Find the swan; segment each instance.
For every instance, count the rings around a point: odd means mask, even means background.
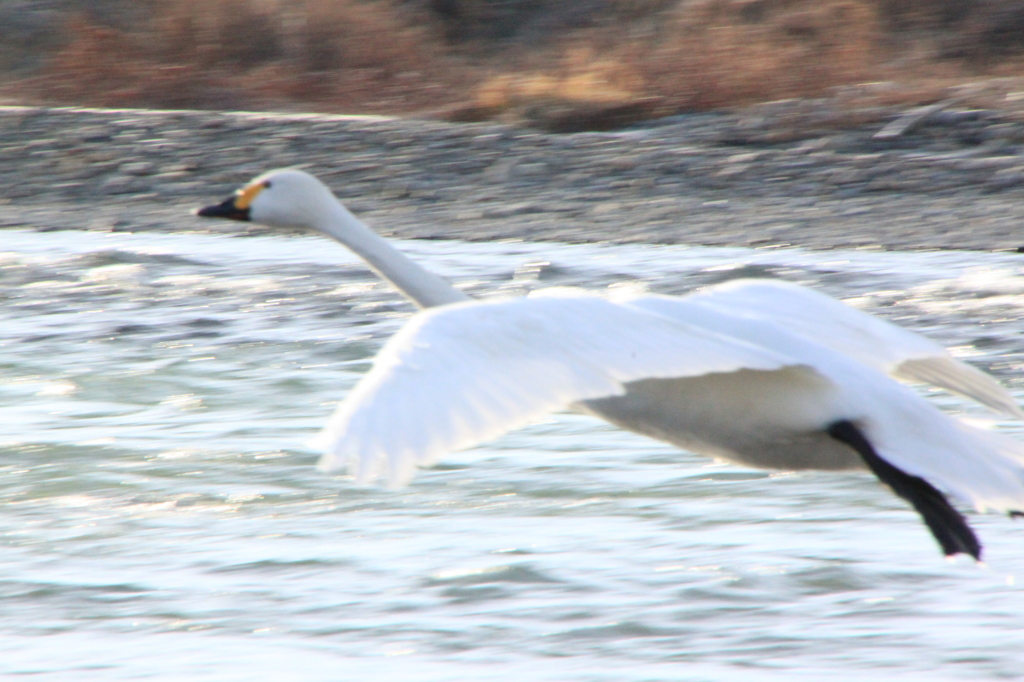
[[[222,203],[198,210],[199,217],[249,220],[269,226],[311,227],[341,242],[421,308],[379,352],[372,367],[340,405],[319,437],[322,469],[329,472],[345,468],[362,484],[384,477],[392,487],[407,484],[418,466],[431,465],[447,452],[480,443],[566,407],[599,416],[616,425],[693,451],[749,466],[773,469],[868,470],[916,509],[946,556],[964,553],[980,561],[982,546],[971,528],[942,490],[982,510],[990,508],[1018,515],[1024,507],[1024,444],[1003,434],[979,429],[948,416],[897,379],[928,383],[967,396],[1005,415],[1021,419],[1024,415],[1007,390],[988,375],[955,359],[936,343],[807,288],[774,280],[736,280],[681,297],[631,293],[608,297],[575,291],[547,290],[516,298],[475,300],[413,262],[359,220],[315,176],[285,168],[258,176]]]

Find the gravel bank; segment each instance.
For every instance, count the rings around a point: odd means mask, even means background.
[[[353,209],[383,234],[409,238],[504,239],[632,242],[844,248],[1017,250],[1024,243],[1024,125],[993,111],[940,111],[894,141],[873,140],[882,123],[842,131],[814,125],[812,117],[793,116],[793,104],[778,104],[743,114],[703,114],[678,117],[615,133],[548,134],[501,126],[367,117],[0,107],[0,185],[4,186],[0,226],[44,229],[262,231],[256,226],[199,220],[188,214],[195,207],[222,198],[251,176],[270,168],[299,164],[323,178]]]

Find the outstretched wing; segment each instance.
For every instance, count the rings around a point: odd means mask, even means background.
[[[931,384],[973,399],[998,412],[1024,420],[1024,413],[1009,392],[991,376],[951,356],[945,348],[927,338],[856,309],[819,292],[791,283],[775,280],[757,280],[743,279],[708,288],[682,298],[727,313],[776,323],[790,331],[904,380]]]
[[[951,418],[906,387],[888,379],[880,370],[887,366],[879,357],[899,357],[899,347],[878,342],[881,347],[878,356],[865,355],[872,337],[866,335],[861,342],[866,345],[855,353],[843,353],[841,345],[806,333],[803,326],[782,315],[737,315],[724,305],[712,305],[699,294],[682,298],[650,295],[624,299],[622,305],[659,313],[732,337],[757,340],[761,346],[796,357],[841,387],[854,402],[847,404],[849,415],[857,414],[871,442],[885,460],[907,474],[921,477],[979,506],[1013,511],[1024,507],[1024,444],[999,433],[982,431]],[[920,338],[920,344],[925,350],[930,342]],[[911,336],[905,348],[919,341]]]
[[[347,465],[358,481],[367,482],[384,475],[393,486],[408,482],[418,465],[433,463],[442,454],[487,440],[578,401],[624,394],[623,384],[641,379],[686,377],[742,369],[772,370],[802,364],[787,355],[654,313],[589,296],[523,298],[455,304],[420,312],[384,346],[369,372],[336,411],[318,441],[325,451],[320,468],[333,471]]]

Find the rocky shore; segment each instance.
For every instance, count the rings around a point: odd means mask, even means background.
[[[298,165],[318,175],[357,213],[383,234],[407,238],[589,242],[597,241],[834,248],[1017,250],[1024,245],[1024,124],[998,111],[944,109],[925,117],[905,133],[879,140],[875,134],[900,111],[858,127],[824,125],[796,103],[781,103],[746,112],[679,116],[612,133],[551,134],[490,124],[453,124],[421,120],[310,115],[0,107],[0,226],[51,229],[209,231],[260,232],[259,226],[200,220],[189,214],[195,207],[224,197],[250,177],[269,168]]]

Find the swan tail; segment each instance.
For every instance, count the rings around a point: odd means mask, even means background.
[[[980,542],[962,514],[954,508],[945,495],[924,479],[907,473],[892,465],[880,456],[857,426],[852,421],[842,420],[832,424],[828,430],[830,436],[850,446],[862,457],[870,470],[897,495],[910,503],[919,514],[939,544],[946,557],[961,553],[969,555],[980,561],[982,548]]]

